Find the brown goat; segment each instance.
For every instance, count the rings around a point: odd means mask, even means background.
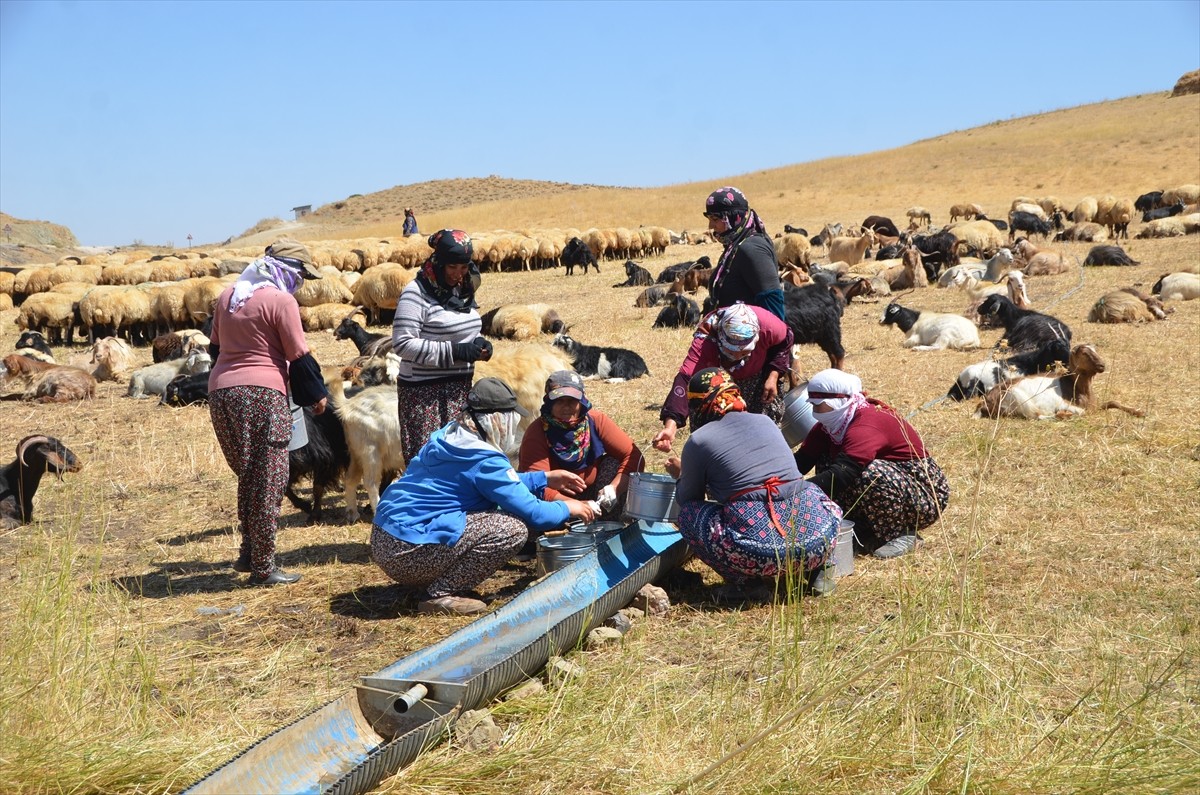
[[[975,417],[1016,417],[1030,419],[1044,419],[1065,418],[1085,413],[1089,408],[1118,409],[1141,418],[1145,413],[1110,400],[1097,407],[1092,394],[1092,381],[1098,373],[1104,372],[1106,366],[1093,345],[1083,344],[1075,347],[1070,353],[1068,373],[1057,377],[1043,376],[1027,376],[993,387],[978,406]]]

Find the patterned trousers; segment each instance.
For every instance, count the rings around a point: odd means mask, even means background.
[[[397,384],[399,422],[401,431],[402,449],[405,461],[412,461],[434,432],[459,416],[466,406],[466,400],[472,384],[471,375],[460,378],[428,384],[422,383],[401,383]]]

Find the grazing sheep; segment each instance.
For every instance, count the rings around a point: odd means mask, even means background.
[[[960,218],[973,219],[979,214],[983,212],[979,205],[968,203],[952,205],[949,212],[950,216],[950,220],[952,223],[956,221]]]
[[[1135,210],[1133,200],[1125,198],[1116,200],[1111,206],[1105,208],[1103,215],[1099,215],[1095,220],[1106,226],[1110,235],[1116,240],[1123,238],[1128,239],[1128,227],[1133,218]]]
[[[1008,241],[999,229],[989,221],[984,220],[962,222],[953,225],[947,230],[958,242],[959,246],[977,252],[982,256],[991,256],[1003,248]]]
[[[648,270],[634,262],[631,260],[625,262],[624,268],[628,278],[623,282],[613,285],[614,288],[618,287],[639,286],[643,287],[652,285],[656,282]]]
[[[632,350],[614,347],[605,347],[582,344],[562,332],[555,337],[553,344],[564,351],[571,360],[574,368],[582,377],[603,379],[612,382],[620,382],[640,377],[649,373],[648,368],[643,358]]]
[[[1083,266],[1135,266],[1141,263],[1134,260],[1118,245],[1099,245],[1092,248],[1083,262]]]
[[[975,323],[959,315],[916,311],[892,302],[885,309],[880,321],[881,325],[895,325],[907,335],[902,345],[913,350],[938,350],[948,348],[960,350],[982,347]]]
[[[368,325],[380,325],[390,323],[395,311],[397,301],[405,286],[415,278],[416,271],[407,269],[398,264],[386,263],[366,270],[352,289],[352,303],[362,308],[367,316]]]
[[[1066,418],[1083,413],[1096,405],[1091,390],[1094,377],[1105,370],[1105,364],[1092,344],[1078,345],[1071,351],[1068,372],[1059,377],[1027,376],[993,387],[984,398],[975,412],[975,417],[1014,417],[1030,419],[1045,419]],[[1116,408],[1138,417],[1144,416],[1144,412],[1110,401],[1098,407],[1102,409]]]
[[[39,332],[48,337],[49,341],[55,344],[63,344],[64,340],[68,345],[72,341],[76,323],[75,307],[77,300],[68,295],[55,292],[41,292],[28,295],[22,304],[15,322],[20,331],[29,330]]]
[[[696,302],[679,293],[673,293],[671,300],[661,309],[652,326],[654,328],[677,328],[682,327],[693,328],[700,323],[700,307]]]
[[[57,439],[43,435],[32,435],[24,438],[17,444],[15,460],[0,471],[0,529],[10,530],[29,523],[33,517],[33,500],[44,474],[52,473],[61,481],[65,472],[77,472],[82,469],[82,465],[72,451]]]
[[[799,287],[784,284],[785,323],[792,330],[795,345],[816,344],[828,355],[831,367],[841,369],[844,363],[845,351],[842,345],[841,325],[844,303],[833,289],[817,284]]]
[[[1055,317],[1031,310],[1021,309],[1005,295],[989,295],[979,307],[979,315],[993,317],[1003,325],[1005,331],[997,345],[1006,340],[1010,349],[1019,352],[1037,349],[1044,343],[1061,338],[1070,341],[1071,331],[1067,325]]]
[[[1152,293],[1159,296],[1162,301],[1179,300],[1184,301],[1200,298],[1200,275],[1188,272],[1178,272],[1169,274],[1163,274],[1152,288]]]
[[[300,307],[315,307],[320,305],[333,303],[350,304],[352,300],[352,295],[351,291],[340,277],[340,272],[334,270],[334,275],[324,274],[320,279],[305,279],[293,295]]]
[[[931,216],[928,210],[920,206],[914,206],[906,209],[906,215],[910,220],[910,229],[917,229],[927,227],[931,225]]]
[[[1135,323],[1165,320],[1167,313],[1174,310],[1165,308],[1158,298],[1146,295],[1132,286],[1104,294],[1090,310],[1088,318],[1089,322],[1112,323],[1130,322]]]
[[[1097,200],[1093,197],[1085,197],[1079,201],[1069,216],[1076,225],[1092,222],[1095,220],[1098,208]]]
[[[996,385],[1006,383],[1021,376],[1050,371],[1060,362],[1064,367],[1068,364],[1070,349],[1069,341],[1059,338],[1046,343],[1036,350],[1023,353],[999,360],[990,360],[970,365],[961,372],[947,394],[948,398],[959,401],[976,396],[982,397]]]

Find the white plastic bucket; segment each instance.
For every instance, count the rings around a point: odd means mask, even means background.
[[[854,574],[854,521],[840,520],[834,551],[834,562],[835,574],[839,577]]]
[[[781,429],[789,447],[793,448],[801,444],[817,421],[813,414],[812,407],[808,400],[807,384],[791,390],[784,396],[784,412],[781,422]]]

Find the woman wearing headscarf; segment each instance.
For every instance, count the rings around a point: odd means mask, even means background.
[[[783,411],[778,385],[779,379],[790,371],[793,333],[786,324],[766,309],[741,303],[736,303],[707,314],[695,331],[692,343],[660,412],[663,429],[652,440],[653,447],[669,453],[678,429],[688,422],[688,384],[694,373],[704,368],[722,367],[731,374],[746,402],[746,410],[755,414],[765,414],[773,420],[779,420]]]
[[[594,408],[585,393],[583,379],[572,370],[553,372],[546,382],[546,391],[539,417],[526,430],[521,444],[518,470],[522,472],[564,470],[572,475],[560,490],[549,487],[545,489],[545,500],[571,498],[598,501],[605,518],[618,519],[623,513],[629,482],[628,473],[644,471],[644,456],[628,434],[603,412]]]
[[[221,293],[213,309],[210,352],[214,363],[209,378],[209,405],[211,421],[225,459],[238,478],[238,519],[242,538],[239,556],[233,567],[238,572],[249,572],[251,584],[285,584],[299,581],[300,575],[276,568],[275,543],[278,517],[289,474],[288,447],[294,425],[287,393],[297,406],[311,406],[315,415],[324,412],[328,397],[318,366],[307,345],[294,295],[304,279],[320,278],[307,248],[294,240],[281,239],[267,247],[263,256],[249,263],[235,283]]]
[[[835,580],[825,564],[831,562],[841,511],[825,494],[802,478],[781,432],[767,417],[746,412],[746,403],[731,376],[719,367],[699,370],[690,381],[687,395],[692,431],[680,458],[672,457],[666,462],[668,473],[677,478],[676,499],[680,507],[678,527],[692,551],[735,588],[729,596],[753,598],[753,586],[789,573],[808,578],[815,594],[831,592]]]
[[[465,406],[466,396],[471,387],[475,361],[490,359],[492,344],[479,335],[482,326],[474,296],[480,283],[480,274],[471,257],[473,249],[470,237],[461,230],[442,229],[427,240],[433,252],[420,268],[415,279],[404,288],[398,300],[392,331],[393,350],[401,360],[397,379],[398,407],[404,458],[408,461],[417,454],[433,432],[457,417]]]
[[[949,501],[950,489],[944,472],[927,452],[917,431],[888,405],[864,394],[860,378],[835,368],[820,371],[808,382],[808,396],[816,422],[794,457],[800,473],[816,468],[810,479],[843,508],[846,518],[854,521],[857,542],[878,558],[898,557],[912,551],[922,541],[918,533],[938,520]]]
[[[705,302],[705,310],[728,306],[738,301],[765,308],[782,321],[785,316],[784,298],[774,246],[767,235],[761,220],[749,206],[744,194],[734,187],[724,187],[712,192],[706,199],[704,215],[708,220],[709,229],[724,247],[711,278],[708,297]]]
[[[453,422],[433,433],[427,444],[409,461],[404,475],[385,490],[376,511],[371,538],[371,557],[390,578],[403,585],[423,588],[426,596],[418,605],[419,612],[466,615],[485,611],[486,603],[470,590],[500,568],[526,541],[530,529],[543,531],[560,525],[572,516],[591,522],[596,512],[590,504],[569,498],[549,502],[540,498],[548,486],[561,489],[569,473],[559,471],[516,473],[507,458],[518,450],[518,423],[528,412],[521,408],[511,387],[497,378],[483,378],[468,392],[465,409]]]

